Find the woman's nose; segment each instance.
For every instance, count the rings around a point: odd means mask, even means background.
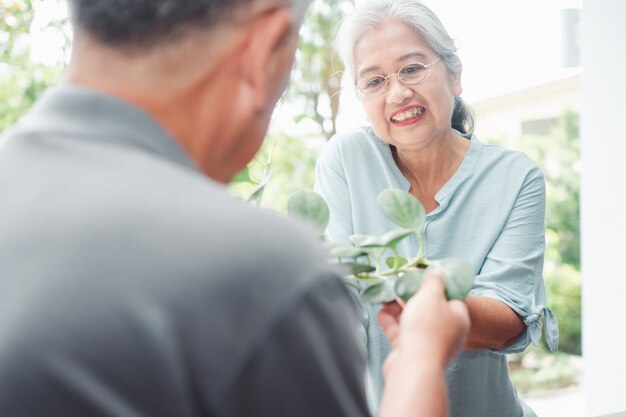
[[[407,85],[403,83],[396,77],[392,77],[387,80],[389,84],[386,98],[387,104],[400,104],[404,102],[413,94],[413,90]]]

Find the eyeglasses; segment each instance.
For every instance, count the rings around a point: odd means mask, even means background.
[[[402,84],[415,84],[420,82],[426,77],[429,68],[441,60],[443,57],[439,57],[436,61],[426,65],[419,63],[414,63],[403,66],[398,72],[387,76],[377,75],[368,76],[361,79],[357,85],[358,90],[363,94],[368,96],[372,96],[380,94],[388,90],[390,78],[395,75]]]

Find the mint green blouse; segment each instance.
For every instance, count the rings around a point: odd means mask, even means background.
[[[504,349],[465,351],[448,367],[447,378],[451,417],[527,417],[536,415],[518,397],[509,375],[506,353],[522,352],[532,340],[537,345],[542,333],[541,317],[545,317],[545,336],[551,351],[558,347],[558,329],[556,319],[547,305],[542,273],[545,244],[545,184],[543,174],[536,164],[523,153],[481,143],[473,134],[469,149],[457,171],[434,197],[440,205],[426,216],[425,233],[427,258],[461,257],[473,263],[476,278],[470,294],[493,298],[503,302],[523,318],[527,328],[516,342]],[[370,127],[362,127],[333,137],[323,150],[316,168],[316,191],[324,197],[330,207],[330,221],[327,231],[327,239],[346,242],[351,234],[381,234],[396,227],[377,206],[376,199],[381,191],[391,188],[409,191],[409,183],[394,162],[389,144],[377,138]],[[390,347],[376,320],[377,308],[361,302],[355,297],[359,301],[363,317],[363,343],[367,343],[369,364],[366,384],[372,412],[377,410],[383,387],[382,365]],[[402,242],[397,249],[402,257],[414,256],[417,252],[417,240],[413,237]]]

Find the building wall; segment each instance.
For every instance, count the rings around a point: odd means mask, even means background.
[[[483,140],[506,138],[511,142],[517,142],[523,133],[534,133],[541,134],[550,132],[541,132],[547,127],[554,123],[568,110],[580,111],[581,76],[578,74],[570,77],[519,91],[470,104],[476,116],[476,134]]]
[[[584,2],[582,21],[582,61],[584,70],[582,76],[581,147],[582,162],[581,183],[581,212],[583,296],[583,352],[585,363],[585,385],[587,397],[587,416],[599,416],[619,412],[626,416],[626,392],[624,386],[626,375],[626,310],[625,306],[626,284],[626,272],[623,263],[626,253],[626,216],[623,211],[626,206],[626,135],[624,131],[624,99],[626,95],[626,52],[626,26],[624,22],[626,3],[622,0],[594,0]]]

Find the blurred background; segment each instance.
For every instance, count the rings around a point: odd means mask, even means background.
[[[548,303],[558,318],[561,337],[559,352],[551,355],[543,344],[509,358],[514,383],[525,400],[542,416],[583,416],[585,407],[582,380],[584,362],[581,357],[581,287],[579,175],[580,168],[579,117],[581,104],[580,25],[581,0],[529,0],[524,2],[436,0],[426,2],[439,16],[451,35],[457,39],[464,68],[463,76],[464,98],[473,108],[476,116],[476,133],[483,142],[496,143],[525,152],[543,168],[547,183],[547,247],[544,274],[548,295]],[[354,7],[355,0],[326,0],[315,2],[301,31],[302,38],[291,85],[279,103],[266,142],[254,161],[231,184],[232,192],[262,206],[285,213],[287,199],[292,192],[313,186],[315,160],[320,150],[335,132],[366,123],[349,80],[345,77],[333,49],[336,28],[341,18]],[[71,36],[64,2],[60,0],[0,0],[0,132],[18,120],[45,89],[61,81],[70,52]]]

